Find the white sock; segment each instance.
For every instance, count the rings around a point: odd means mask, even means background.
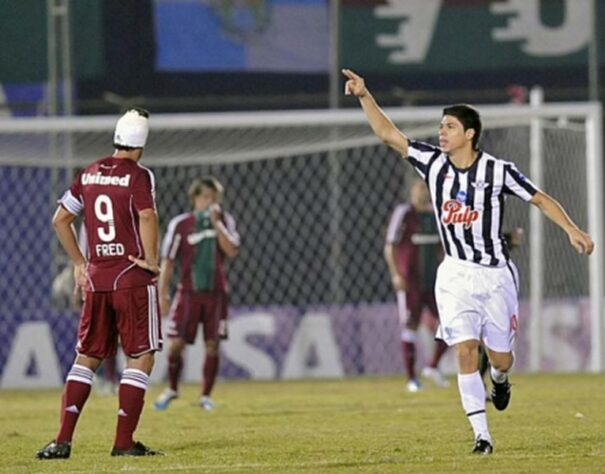
[[[491,367],[490,373],[493,381],[500,384],[506,382],[507,378],[507,372],[502,372],[498,370],[493,367]]]
[[[458,374],[458,384],[462,405],[473,430],[475,438],[479,437],[491,442],[491,437],[488,430],[485,408],[485,389],[479,371],[469,374]]]

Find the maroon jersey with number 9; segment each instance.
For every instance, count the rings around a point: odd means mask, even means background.
[[[144,259],[144,253],[139,232],[139,221],[138,212],[147,209],[155,209],[155,182],[153,174],[150,170],[129,159],[107,157],[90,164],[76,177],[59,202],[70,213],[77,215],[83,212],[84,222],[87,237],[89,286],[88,291],[107,291],[149,285],[154,276],[128,260],[129,255]]]

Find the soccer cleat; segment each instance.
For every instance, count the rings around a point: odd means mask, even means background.
[[[436,386],[443,388],[447,388],[451,385],[449,382],[437,368],[429,367],[424,367],[422,371],[422,376],[426,378],[431,380]]]
[[[472,452],[476,454],[487,455],[489,455],[493,453],[493,447],[490,441],[477,437],[476,441],[475,442],[474,448]]]
[[[502,383],[497,383],[492,380],[492,387],[491,394],[492,402],[494,406],[497,410],[502,411],[506,409],[509,403],[511,395],[511,385],[508,380]]]
[[[215,409],[215,405],[211,398],[207,396],[201,396],[199,402],[200,407],[207,411],[211,411]]]
[[[111,452],[111,456],[145,456],[164,455],[164,453],[160,451],[155,451],[147,447],[142,443],[137,441],[130,449],[126,450],[121,450],[114,447]]]
[[[407,382],[406,387],[407,391],[413,393],[417,392],[423,389],[423,387],[419,380],[415,379],[411,379]]]
[[[154,403],[154,409],[162,411],[167,409],[171,401],[179,397],[177,392],[170,388],[166,388],[160,395]]]
[[[54,440],[49,442],[45,447],[37,451],[36,457],[41,460],[52,459],[66,459],[70,457],[71,449],[71,443],[67,442],[62,443],[58,443]]]

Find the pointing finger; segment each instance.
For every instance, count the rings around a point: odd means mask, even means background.
[[[342,69],[342,73],[347,77],[350,79],[355,80],[359,80],[360,78],[360,76],[359,76],[349,69]]]

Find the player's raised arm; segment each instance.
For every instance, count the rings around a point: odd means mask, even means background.
[[[591,254],[594,248],[594,244],[590,236],[578,228],[560,204],[550,196],[542,191],[538,191],[530,200],[529,202],[537,206],[543,213],[547,217],[563,229],[568,235],[570,243],[579,253]]]
[[[408,153],[408,139],[394,124],[391,120],[378,105],[373,97],[365,85],[364,79],[349,69],[343,69],[342,72],[348,79],[345,84],[345,95],[353,95],[357,97],[366,115],[371,128],[381,141],[401,154],[402,156],[407,157]]]
[[[235,222],[228,215],[225,223],[222,220],[222,211],[220,205],[215,203],[210,206],[210,218],[213,226],[217,233],[218,244],[225,254],[230,258],[235,258],[239,252],[240,238],[235,227]]]

